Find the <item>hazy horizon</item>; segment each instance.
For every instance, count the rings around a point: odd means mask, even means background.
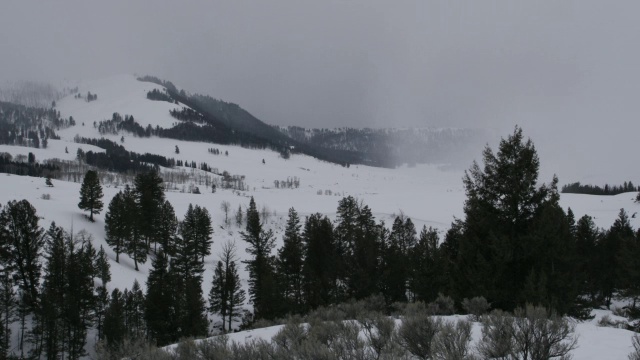
[[[238,104],[269,124],[311,127],[444,127],[493,128],[505,137],[517,123],[534,140],[540,152],[544,173],[569,173],[567,181],[611,178],[611,181],[640,180],[640,170],[633,166],[637,154],[636,135],[640,130],[636,116],[640,91],[640,52],[634,45],[640,26],[635,17],[640,3],[629,1],[608,2],[576,1],[517,3],[506,1],[476,2],[453,2],[357,0],[329,0],[321,2],[302,2],[294,0],[256,1],[200,1],[178,4],[165,0],[150,2],[111,1],[99,3],[65,0],[43,3],[8,1],[0,5],[1,81],[30,80],[52,82],[92,79],[124,73],[150,74],[167,79],[192,92],[198,92]]]

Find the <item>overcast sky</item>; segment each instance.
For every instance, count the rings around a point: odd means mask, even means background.
[[[638,1],[465,1],[295,0],[111,1],[22,1],[0,1],[0,80],[30,79],[51,81],[89,79],[124,73],[151,74],[171,80],[180,87],[237,103],[268,123],[314,127],[360,126],[424,126],[493,127],[504,133],[519,123],[534,140],[543,156],[556,161],[548,169],[556,173],[570,166],[581,169],[583,178],[609,167],[612,171],[638,157],[640,126],[637,117],[640,92],[640,29]],[[627,166],[638,168],[636,161]]]

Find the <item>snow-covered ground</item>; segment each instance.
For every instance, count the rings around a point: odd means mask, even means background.
[[[122,134],[126,140],[122,144],[127,150],[142,153],[148,152],[182,160],[208,163],[211,167],[237,175],[244,175],[250,190],[241,192],[220,189],[215,193],[201,187],[202,195],[168,191],[166,195],[180,219],[190,203],[206,207],[212,215],[214,226],[212,255],[206,258],[204,293],[208,295],[213,265],[225,241],[236,241],[240,258],[246,257],[245,246],[235,225],[225,227],[221,203],[227,200],[231,205],[230,217],[241,205],[244,209],[249,204],[249,196],[254,196],[259,208],[266,206],[272,215],[265,226],[272,228],[280,241],[289,207],[294,207],[302,217],[318,211],[334,218],[339,199],[350,194],[370,206],[377,220],[384,220],[389,226],[400,211],[411,218],[419,230],[423,225],[436,227],[441,233],[447,230],[454,218],[463,216],[464,193],[461,172],[447,171],[435,165],[424,165],[387,169],[355,165],[348,168],[296,154],[286,161],[273,151],[245,149],[240,147],[156,138],[135,138],[129,133],[101,136],[92,122],[111,118],[114,112],[133,116],[143,127],[148,124],[168,127],[178,121],[170,117],[169,110],[179,105],[145,99],[147,91],[162,87],[149,83],[139,82],[133,76],[126,75],[81,85],[79,93],[86,94],[88,90],[99,97],[96,101],[89,102],[69,96],[59,101],[57,106],[63,117],[73,116],[77,125],[58,132],[62,140],[50,140],[48,149],[38,149],[0,145],[0,152],[7,152],[13,155],[33,153],[38,161],[50,158],[74,160],[77,149],[100,151],[97,147],[72,142],[75,135],[93,138],[105,137],[120,144]],[[92,224],[78,207],[80,184],[53,180],[54,187],[45,187],[45,179],[0,174],[0,203],[15,200],[26,199],[34,205],[41,219],[40,225],[47,228],[52,221],[75,232],[85,230],[93,235],[95,247],[103,246],[111,260],[112,281],[109,287],[130,288],[135,278],[144,289],[151,263],[142,264],[139,271],[134,270],[133,261],[126,255],[120,256],[120,263],[115,263],[115,255],[104,241],[104,213],[111,199],[121,189],[107,184],[103,188],[105,209]],[[597,327],[592,322],[578,324],[580,346],[574,353],[576,359],[624,359],[630,348],[631,333],[623,330]],[[577,218],[585,214],[594,216],[597,227],[609,228],[623,207],[630,216],[640,211],[640,205],[633,201],[635,194],[628,193],[615,196],[561,195],[561,205],[566,208],[571,207]],[[271,328],[230,335],[232,339],[240,340],[248,336],[270,337],[278,328]],[[296,189],[276,189],[273,181],[299,178],[300,187]],[[633,228],[640,228],[640,217],[630,218]],[[223,155],[211,155],[208,148],[218,148]],[[247,273],[242,269],[241,276],[246,285]],[[42,194],[51,195],[49,200],[43,199]],[[176,144],[181,151],[175,155]]]

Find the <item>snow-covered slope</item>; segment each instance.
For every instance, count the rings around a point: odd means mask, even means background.
[[[143,127],[148,125],[168,127],[177,121],[169,115],[169,110],[179,106],[168,102],[147,100],[146,92],[161,86],[138,81],[132,76],[125,75],[79,85],[79,92],[97,94],[98,100],[90,102],[69,96],[58,101],[58,107],[63,117],[73,116],[77,125],[60,131],[61,140],[50,140],[47,150],[1,145],[0,152],[26,155],[32,151],[38,161],[50,158],[74,160],[77,149],[101,151],[98,147],[73,143],[74,135],[92,138],[104,137],[119,143],[122,135],[125,139],[123,145],[127,150],[142,153],[147,152],[197,163],[205,162],[217,170],[245,176],[248,191],[219,190],[215,193],[201,187],[202,194],[181,193],[180,188],[166,192],[167,199],[172,203],[180,219],[190,203],[206,207],[212,215],[214,228],[212,255],[206,258],[204,293],[209,292],[213,265],[225,241],[236,241],[240,257],[247,257],[239,232],[243,230],[234,225],[226,227],[220,206],[223,201],[229,201],[232,211],[248,205],[250,196],[254,196],[259,208],[267,207],[271,215],[266,225],[273,229],[280,241],[289,207],[294,207],[302,217],[319,211],[334,218],[338,202],[345,195],[355,196],[371,207],[376,218],[390,224],[400,212],[412,218],[418,229],[424,225],[436,227],[442,234],[456,217],[462,217],[465,197],[462,185],[462,172],[444,171],[436,165],[422,165],[392,169],[358,166],[344,167],[297,154],[286,160],[274,151],[246,149],[236,146],[180,141],[155,137],[138,139],[128,133],[101,136],[92,122],[111,118],[114,112],[133,116]],[[151,263],[142,264],[139,271],[134,271],[133,262],[125,255],[121,256],[119,264],[115,262],[115,255],[104,241],[104,211],[92,224],[78,208],[80,184],[54,180],[54,188],[46,187],[44,179],[0,174],[0,203],[15,200],[26,199],[34,205],[42,219],[40,225],[47,228],[52,221],[76,232],[84,229],[93,235],[95,247],[103,246],[110,258],[113,277],[110,287],[130,288],[135,278],[144,287]],[[640,211],[640,205],[633,202],[634,193],[608,197],[581,195],[561,195],[561,205],[566,208],[571,207],[577,218],[585,214],[593,215],[597,226],[606,228],[612,224],[621,207],[631,215]],[[595,359],[592,349],[596,347],[621,349],[630,345],[630,335],[620,330],[597,328],[591,324],[579,324],[581,349],[576,350],[576,359]],[[295,189],[277,189],[273,181],[299,178],[300,187]],[[104,184],[104,200],[105,207],[122,186],[117,188],[112,184]],[[640,228],[640,217],[630,218],[633,228]],[[215,148],[228,155],[211,155],[208,148]],[[246,285],[247,274],[242,267],[241,276]],[[44,200],[42,194],[50,194],[50,200]],[[201,171],[184,168],[188,173]],[[177,145],[181,153],[174,153]],[[620,354],[628,354],[626,347]],[[161,169],[166,172],[175,170]]]

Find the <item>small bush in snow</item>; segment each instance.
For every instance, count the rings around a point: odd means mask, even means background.
[[[419,359],[431,359],[433,355],[433,339],[443,326],[442,321],[431,316],[427,312],[424,303],[415,303],[413,304],[408,304],[405,311],[405,316],[398,331],[400,342],[404,349]]]
[[[626,329],[628,325],[626,321],[616,320],[611,319],[610,315],[605,315],[598,321],[597,325],[601,327],[609,327],[613,328]]]
[[[41,197],[41,199],[45,200],[49,200],[51,199],[51,195],[49,194],[42,194]]]
[[[437,298],[435,301],[428,304],[427,309],[431,314],[438,315],[452,315],[455,311],[454,302],[452,298],[439,293]]]
[[[462,302],[462,308],[469,314],[470,314],[473,321],[479,321],[482,315],[483,315],[489,310],[490,306],[487,300],[483,297],[475,297],[471,299],[464,298]]]
[[[433,339],[433,350],[435,359],[447,359],[445,360],[455,359],[464,360],[473,358],[469,353],[469,346],[471,339],[471,323],[467,321],[462,320],[455,322],[445,322],[440,330]]]
[[[577,338],[573,335],[575,327],[565,318],[560,317],[542,307],[535,307],[528,304],[525,309],[516,309],[513,315],[501,312],[494,312],[483,318],[484,327],[482,331],[482,338],[478,346],[478,351],[485,358],[524,359],[538,360],[559,359],[570,359],[570,352],[577,347]]]

